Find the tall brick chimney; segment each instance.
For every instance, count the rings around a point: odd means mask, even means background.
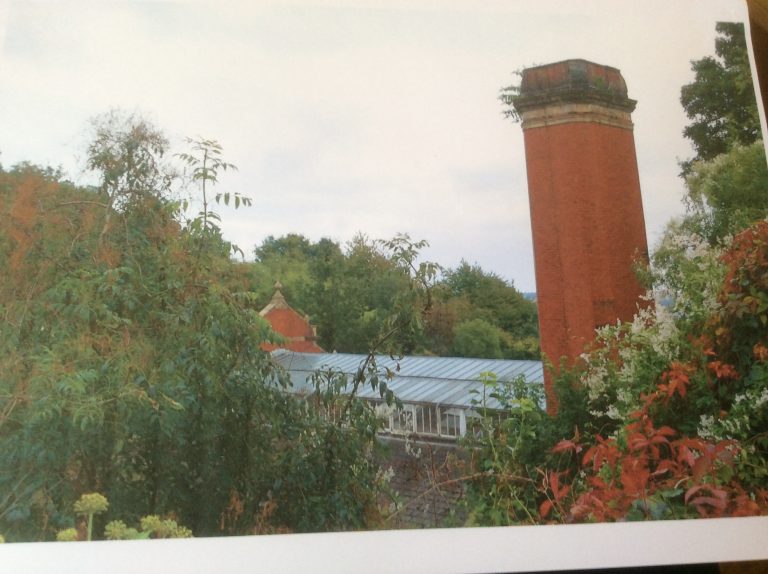
[[[514,107],[521,117],[524,136],[535,262],[542,353],[557,368],[564,356],[571,365],[594,337],[595,328],[618,320],[630,320],[637,310],[638,298],[643,292],[634,273],[634,261],[639,257],[647,259],[648,254],[631,115],[637,101],[628,99],[625,81],[618,69],[576,59],[524,69],[519,95],[514,99]],[[558,409],[550,374],[545,379],[548,409],[552,414]]]

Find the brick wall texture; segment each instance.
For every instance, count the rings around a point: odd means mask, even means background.
[[[534,249],[542,352],[556,367],[563,356],[572,364],[594,337],[595,328],[619,319],[630,320],[636,312],[639,298],[643,291],[635,275],[634,264],[637,259],[647,260],[647,246],[634,139],[626,106],[622,112],[627,119],[617,125],[589,120],[591,112],[603,106],[600,101],[590,103],[591,109],[572,120],[558,120],[559,111],[573,105],[573,101],[552,101],[551,93],[546,99],[544,115],[556,121],[540,121],[542,110],[528,104],[537,116],[537,123],[527,129],[523,113],[525,149]],[[545,377],[550,412],[556,410],[551,377]]]

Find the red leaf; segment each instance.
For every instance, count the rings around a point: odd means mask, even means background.
[[[550,487],[556,498],[558,493],[559,487],[559,473],[555,472],[549,472],[549,479]]]
[[[735,380],[739,378],[739,375],[734,366],[720,361],[712,361],[707,365],[708,369],[714,373],[717,379]]]
[[[627,440],[627,445],[630,450],[639,450],[644,448],[648,445],[648,441],[646,437],[641,434],[637,433],[629,436]]]
[[[582,465],[586,466],[589,462],[593,462],[595,473],[599,469],[599,465],[596,460],[596,455],[598,451],[598,446],[592,446],[587,450],[582,459]]]
[[[571,451],[577,452],[578,445],[574,441],[565,439],[557,443],[552,449],[552,453],[559,453]]]
[[[697,485],[688,490],[685,495],[685,503],[694,505],[702,516],[706,516],[711,514],[711,509],[718,511],[716,514],[721,514],[727,509],[727,492],[723,490],[714,488],[708,485]],[[703,491],[708,491],[711,496],[698,496],[694,498],[694,495]]]
[[[691,497],[699,491],[703,489],[703,488],[707,488],[706,485],[695,485],[687,490],[684,496],[684,500],[685,504],[688,504]]]
[[[670,398],[676,393],[683,399],[687,392],[687,388],[690,383],[689,374],[693,372],[693,368],[689,365],[678,362],[673,362],[669,370],[662,374],[662,384],[658,385],[658,389],[663,392]]]
[[[660,476],[668,472],[675,472],[677,465],[674,461],[667,459],[660,461],[657,466],[655,471],[650,475],[655,477]]]
[[[553,507],[552,501],[547,499],[540,505],[539,509],[539,513],[541,518],[546,518],[550,512]]]
[[[639,461],[634,464],[627,464],[626,458],[625,463],[622,468],[621,477],[621,482],[626,492],[632,496],[638,496],[645,492],[650,474],[649,470]]]
[[[695,462],[692,468],[692,472],[694,481],[700,482],[702,478],[712,466],[712,462],[710,458],[705,455],[701,455]]]

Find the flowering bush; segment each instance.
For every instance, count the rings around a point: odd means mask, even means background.
[[[584,425],[588,433],[558,442],[552,453],[571,456],[571,467],[546,470],[540,490],[545,495],[539,509],[543,519],[555,517],[568,521],[730,516],[768,513],[768,408],[768,246],[768,221],[761,221],[726,243],[721,251],[691,237],[669,235],[654,262],[660,262],[663,280],[656,294],[657,305],[640,311],[631,323],[607,327],[599,332],[595,348],[583,356],[584,364],[578,376],[591,416]]]

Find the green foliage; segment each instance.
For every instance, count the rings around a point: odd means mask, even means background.
[[[502,358],[501,345],[501,330],[483,319],[472,319],[458,324],[454,329],[453,351],[455,355],[466,357]]]
[[[693,144],[696,154],[694,158],[682,163],[683,174],[687,175],[696,160],[711,160],[730,149],[737,144],[748,145],[761,138],[761,132],[750,68],[743,24],[721,22],[716,25],[715,57],[709,56],[692,62],[692,69],[695,74],[694,82],[682,87],[680,100],[691,123],[684,129],[684,134]]]
[[[87,516],[87,540],[92,541],[93,523],[93,518],[95,514],[99,514],[105,512],[108,507],[108,501],[104,496],[98,493],[83,494],[74,505],[74,510],[76,514],[82,514]]]
[[[162,519],[156,515],[151,515],[140,518],[140,530],[127,526],[122,520],[113,520],[106,525],[104,538],[108,540],[133,540],[153,538],[188,538],[192,537],[192,532],[188,528],[178,525],[176,521],[171,519]]]
[[[73,542],[78,540],[78,534],[76,528],[68,528],[59,531],[56,536],[56,540],[62,542]]]
[[[375,438],[376,432],[380,426],[370,406],[366,403],[348,396],[350,382],[338,373],[321,372],[313,375],[314,391],[300,407],[297,413],[299,422],[287,437],[291,441],[276,453],[282,473],[273,485],[272,497],[288,502],[296,498],[303,500],[304,504],[276,503],[271,510],[271,524],[284,526],[291,525],[294,530],[309,532],[371,527],[380,522],[378,503],[379,492],[384,485],[377,482],[378,467],[374,457],[378,447]]]
[[[458,268],[446,272],[444,283],[453,296],[466,298],[476,310],[475,313],[481,318],[492,323],[517,338],[538,337],[536,308],[534,303],[525,299],[514,287],[495,274],[484,272],[478,265],[470,265],[464,260]]]
[[[696,156],[682,164],[687,186],[686,203],[689,211],[682,223],[683,228],[706,238],[712,246],[741,231],[768,214],[768,172],[747,51],[743,25],[735,23],[719,23],[716,28],[718,35],[715,44],[716,58],[707,57],[692,63],[696,76],[694,82],[681,88],[681,102],[691,122],[684,130],[685,136],[691,140],[696,151]]]
[[[310,376],[314,390],[301,405],[296,417],[304,426],[298,425],[291,430],[294,439],[291,448],[281,449],[278,455],[285,470],[274,486],[273,496],[288,498],[299,496],[308,502],[303,506],[271,504],[264,506],[275,524],[296,524],[300,530],[313,531],[377,525],[383,520],[379,506],[381,495],[388,495],[388,484],[375,461],[378,448],[376,433],[381,424],[372,405],[357,398],[360,387],[370,385],[388,405],[399,404],[388,384],[395,374],[391,369],[377,367],[376,356],[379,352],[397,356],[409,342],[411,333],[418,331],[422,312],[429,304],[429,291],[437,269],[432,263],[418,262],[418,253],[425,242],[413,242],[406,236],[398,236],[391,240],[380,242],[382,255],[406,284],[391,300],[390,315],[382,321],[369,344],[369,353],[352,376],[333,370],[321,370]]]
[[[768,216],[768,165],[762,140],[758,140],[748,145],[736,144],[729,150],[708,161],[702,161],[692,164],[687,180],[689,210],[688,225],[699,229],[710,243],[714,243],[729,235],[739,232],[755,222]]]
[[[396,263],[391,260],[380,242],[373,241],[363,235],[358,235],[342,249],[339,245],[326,238],[314,243],[300,235],[290,234],[280,238],[268,237],[255,251],[257,261],[254,266],[254,275],[258,284],[255,288],[267,301],[272,292],[272,284],[278,279],[283,286],[283,292],[293,307],[309,314],[318,331],[318,343],[325,349],[343,352],[366,353],[383,327],[399,291],[408,287],[407,279],[396,268]]]
[[[130,524],[147,515],[173,515],[200,535],[251,532],[255,529],[351,528],[364,526],[377,489],[372,463],[361,470],[359,453],[373,448],[371,434],[345,435],[336,423],[315,413],[308,417],[310,401],[285,392],[286,380],[259,346],[275,337],[258,312],[258,297],[250,289],[246,266],[230,262],[228,245],[204,219],[212,214],[207,208],[193,221],[184,221],[181,204],[168,195],[174,184],[162,166],[165,141],[146,121],[100,124],[88,165],[100,171],[102,187],[86,190],[61,181],[54,171],[22,165],[0,175],[0,262],[6,271],[0,290],[0,473],[0,528],[14,540],[52,539],[57,530],[71,526],[71,509],[82,493],[99,490],[110,499],[109,512]],[[339,478],[329,483],[313,462],[325,456],[329,439],[318,443],[315,437],[334,437],[340,449],[333,452],[333,471]],[[217,162],[204,159],[194,165],[207,185],[213,185]],[[367,425],[371,420],[350,406],[346,424],[354,428],[360,415]],[[211,142],[201,142],[202,152],[215,150]],[[347,477],[361,477],[353,490]],[[109,530],[116,535],[122,528],[116,523]]]
[[[108,501],[104,496],[98,493],[91,493],[89,494],[83,494],[74,505],[74,511],[78,514],[91,515],[105,512],[108,508]]]
[[[768,224],[763,220],[725,245],[722,254],[699,238],[694,249],[683,249],[667,260],[668,285],[686,286],[668,294],[667,307],[648,308],[631,323],[604,328],[577,377],[585,396],[589,418],[580,427],[584,434],[558,444],[554,452],[579,454],[580,466],[546,473],[548,501],[542,515],[554,510],[564,520],[609,520],[762,514],[768,511],[768,491],[765,487],[768,465],[765,362],[768,358],[768,285],[765,280],[768,269]],[[668,235],[667,242],[680,246],[690,242]],[[568,492],[558,490],[568,482]],[[705,290],[703,294],[696,293],[696,286]]]
[[[140,518],[141,531],[128,526],[121,520],[113,520],[106,524],[103,537],[107,540],[133,540],[153,538],[185,538],[192,537],[191,530],[177,524],[175,520],[169,519],[164,520],[156,515],[151,515]],[[75,504],[74,509],[76,514],[84,514],[87,518],[87,528],[86,541],[92,541],[93,519],[94,514],[106,512],[109,506],[108,499],[99,493],[84,494]],[[56,536],[56,541],[76,541],[81,538],[76,528],[68,528],[59,531]]]
[[[536,522],[538,465],[542,464],[547,448],[547,431],[550,421],[544,409],[543,386],[526,382],[522,377],[509,383],[500,382],[494,373],[482,373],[483,393],[473,399],[473,407],[477,414],[473,427],[473,432],[464,443],[472,451],[464,502],[469,512],[468,525],[490,525],[497,526]],[[500,403],[500,408],[488,409],[488,402],[492,399]]]
[[[701,416],[699,432],[704,437],[721,440],[731,438],[741,441],[743,448],[739,465],[739,477],[752,487],[764,487],[768,476],[768,363],[768,221],[762,221],[735,237],[732,245],[723,258],[727,271],[723,287],[718,297],[719,308],[707,325],[708,338],[703,342],[712,346],[704,350],[712,358],[707,366],[711,375],[717,378],[717,389],[720,401],[721,412]]]
[[[458,268],[446,271],[444,275],[442,300],[447,307],[454,310],[454,335],[458,336],[462,331],[461,324],[471,320],[477,330],[481,320],[494,328],[499,340],[499,353],[496,353],[495,343],[489,342],[497,336],[491,334],[491,329],[483,328],[483,339],[492,345],[493,358],[520,359],[534,359],[539,357],[538,336],[538,320],[535,303],[527,300],[511,285],[497,275],[483,271],[480,267],[463,261]],[[460,352],[457,346],[454,340],[454,351]],[[465,356],[481,356],[476,354],[469,354]]]
[[[287,299],[293,307],[309,315],[318,332],[318,342],[324,349],[342,352],[365,353],[384,329],[398,298],[409,291],[408,272],[413,274],[415,269],[403,269],[397,260],[400,255],[383,241],[374,241],[360,234],[343,247],[326,238],[314,243],[301,235],[290,234],[279,238],[269,237],[255,250],[256,260],[251,275],[253,288],[266,302],[272,294],[274,281],[279,280]],[[414,323],[412,332],[400,336],[403,352],[432,354],[446,356],[456,353],[454,345],[455,329],[460,323],[474,319],[482,319],[494,326],[502,353],[491,355],[507,358],[534,358],[538,356],[537,318],[535,304],[524,299],[520,293],[504,280],[475,266],[463,263],[457,270],[446,270],[439,279],[436,270],[431,282],[429,305],[419,323]]]
[[[515,109],[513,104],[515,99],[520,93],[520,81],[523,72],[521,68],[513,73],[519,79],[513,84],[501,88],[498,98],[504,107],[503,112],[503,116],[517,123],[517,122],[521,121],[521,117]]]
[[[113,520],[106,525],[105,530],[105,539],[110,540],[130,540],[139,539],[139,532],[134,528],[129,528],[122,520]]]
[[[236,166],[223,160],[221,156],[223,150],[220,144],[215,140],[199,138],[195,139],[188,138],[186,142],[190,145],[191,153],[180,153],[175,155],[184,162],[191,171],[190,175],[193,182],[199,183],[202,199],[202,209],[198,214],[189,224],[188,229],[191,233],[200,235],[204,238],[209,235],[220,236],[220,228],[215,221],[219,221],[220,217],[209,209],[208,187],[218,183],[219,173],[229,170],[237,170]],[[242,206],[249,207],[252,203],[251,199],[238,193],[225,192],[215,194],[215,201],[227,205],[232,201],[236,209]],[[232,246],[235,251],[243,252],[236,246]]]

